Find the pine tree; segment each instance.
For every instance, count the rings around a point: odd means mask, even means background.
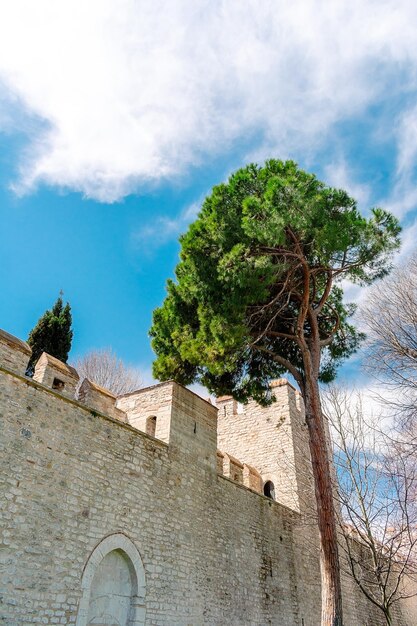
[[[176,269],[177,282],[169,281],[167,299],[155,313],[151,334],[157,358],[153,368],[154,375],[161,380],[173,378],[182,383],[201,382],[217,395],[232,395],[243,403],[251,397],[263,404],[271,403],[269,381],[289,371],[298,384],[304,400],[317,502],[317,516],[321,542],[322,626],[342,626],[341,585],[335,517],[325,423],[320,400],[319,381],[328,382],[336,376],[337,365],[357,349],[362,336],[349,321],[355,307],[343,301],[342,278],[367,285],[389,272],[391,255],[399,246],[399,225],[395,217],[380,208],[373,209],[368,218],[361,216],[354,201],[345,191],[328,187],[313,175],[299,169],[293,161],[269,160],[263,168],[253,164],[234,173],[227,183],[216,186],[207,198],[197,219],[181,239],[180,262]]]
[[[51,310],[46,311],[29,334],[28,343],[32,349],[32,353],[26,373],[26,374],[33,377],[34,368],[43,351],[66,363],[71,346],[73,334],[71,327],[72,323],[71,308],[69,304],[63,305],[63,301],[60,295]]]

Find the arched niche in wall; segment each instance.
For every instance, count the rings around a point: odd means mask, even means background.
[[[144,568],[139,552],[130,539],[125,535],[119,533],[108,536],[99,543],[90,555],[83,572],[81,583],[82,593],[77,617],[76,626],[145,626],[145,595],[146,589]]]

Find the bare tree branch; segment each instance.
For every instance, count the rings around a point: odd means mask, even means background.
[[[404,426],[409,428],[408,436],[417,440],[417,268],[417,253],[402,266],[395,269],[392,274],[372,290],[366,304],[360,309],[360,315],[365,325],[368,338],[368,349],[366,363],[367,371],[394,391],[394,399],[387,401],[392,409],[402,421]]]
[[[126,366],[122,360],[110,349],[103,349],[99,350],[93,350],[77,361],[74,365],[80,376],[80,380],[87,378],[91,381],[109,390],[117,396],[134,391],[143,386],[142,378],[140,372],[134,368]]]
[[[417,459],[413,456],[413,463],[403,457],[394,437],[388,436],[377,425],[379,417],[374,423],[364,416],[361,397],[332,386],[325,396],[324,406],[334,433],[334,456],[337,474],[336,492],[339,505],[340,524],[343,548],[349,573],[366,597],[383,612],[387,624],[392,624],[392,606],[400,600],[417,594],[417,507],[415,495],[417,491]]]

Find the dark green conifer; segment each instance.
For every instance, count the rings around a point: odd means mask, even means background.
[[[26,374],[32,377],[36,363],[43,352],[47,352],[66,364],[71,345],[73,334],[71,327],[72,323],[71,308],[69,304],[63,305],[63,301],[60,295],[51,310],[46,311],[29,334],[28,343],[32,349],[32,355],[28,365]]]

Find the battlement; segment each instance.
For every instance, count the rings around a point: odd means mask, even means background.
[[[119,607],[121,598],[133,596],[136,609],[138,597],[136,588],[123,589],[132,579],[129,567],[118,569],[131,554],[127,537],[136,545],[146,569],[147,622],[156,624],[245,623],[247,611],[251,610],[251,623],[267,623],[271,616],[263,597],[281,584],[280,613],[292,614],[291,568],[282,565],[292,562],[294,547],[290,529],[295,515],[285,507],[265,500],[263,488],[267,477],[251,462],[231,450],[232,443],[220,446],[222,453],[217,454],[217,407],[171,380],[118,397],[87,379],[81,381],[75,369],[44,353],[38,361],[33,379],[24,374],[31,351],[17,339],[1,334],[7,340],[0,344],[0,404],[3,424],[1,441],[2,487],[5,493],[5,533],[1,538],[8,567],[0,572],[1,581],[6,591],[6,620],[14,622],[63,621],[75,623],[74,616],[86,617],[89,605],[87,581],[91,562],[97,558],[110,576],[105,593],[124,591],[113,600]],[[114,544],[113,562],[104,560],[99,541],[112,542],[115,536],[123,542]],[[237,613],[221,590],[230,588],[230,580],[237,580],[233,593],[238,594]],[[190,613],[188,598],[204,597],[204,607],[198,600]],[[277,577],[262,576],[272,568]],[[161,587],[164,591],[163,607],[159,598]],[[100,575],[95,581],[107,581]]]
[[[0,367],[52,390],[55,394],[72,400],[98,413],[128,424],[149,436],[170,444],[172,450],[180,449],[188,455],[194,456],[215,467],[216,458],[217,408],[191,391],[172,381],[161,383],[118,397],[108,390],[85,378],[81,383],[77,371],[71,366],[46,353],[42,354],[36,365],[33,378],[26,377],[27,366],[31,353],[30,347],[24,342],[4,331],[0,331]]]
[[[117,398],[113,393],[85,378],[82,383],[78,392],[78,400],[82,403],[104,414],[124,422],[128,422],[126,413],[119,409],[116,405]]]
[[[79,380],[79,376],[75,368],[64,363],[52,356],[44,352],[39,359],[35,367],[33,380],[57,391],[68,397],[75,398],[77,385]]]
[[[263,481],[261,475],[254,467],[242,462],[230,455],[219,450],[217,452],[217,473],[262,495],[263,493]]]
[[[79,402],[96,411],[127,423],[126,414],[116,407],[116,396],[109,391],[85,379],[79,388],[79,375],[75,368],[44,352],[36,364],[32,380],[62,396]],[[27,367],[32,351],[28,344],[0,329],[0,367],[26,378]]]
[[[264,408],[252,401],[242,408],[231,396],[218,397],[216,406],[173,381],[164,382],[117,397],[110,391],[87,379],[81,382],[75,368],[60,361],[47,353],[43,353],[35,366],[33,381],[51,390],[58,396],[69,399],[95,412],[127,424],[150,437],[168,444],[172,455],[178,452],[188,457],[189,461],[204,467],[256,492],[268,496],[293,509],[300,510],[301,485],[300,472],[302,464],[308,462],[308,449],[302,436],[304,417],[300,395],[286,379],[271,381],[271,387],[276,400],[270,407]],[[0,366],[24,377],[31,352],[29,345],[4,331],[0,331]]]

